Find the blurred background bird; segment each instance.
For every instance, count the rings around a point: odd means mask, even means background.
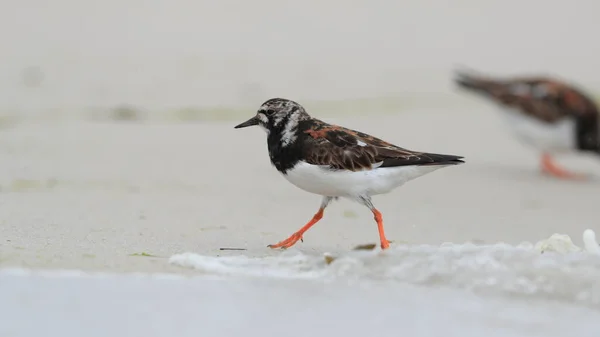
[[[541,171],[558,178],[571,179],[588,179],[587,175],[572,172],[558,165],[554,160],[555,155],[570,153],[594,153],[600,156],[600,119],[597,106],[590,97],[579,88],[562,80],[547,76],[498,77],[484,76],[471,71],[456,71],[454,81],[460,88],[483,97],[499,107],[510,129],[521,142],[535,149],[540,155]]]

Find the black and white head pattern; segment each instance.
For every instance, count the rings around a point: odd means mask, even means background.
[[[263,103],[257,111],[257,117],[259,121],[259,125],[270,135],[275,134],[279,135],[281,139],[281,146],[285,147],[292,143],[296,140],[296,134],[299,121],[310,119],[310,117],[303,107],[296,102],[290,100],[279,98],[272,98]]]

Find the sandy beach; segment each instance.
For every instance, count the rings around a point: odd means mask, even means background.
[[[354,337],[380,323],[388,326],[381,333],[392,333],[400,327],[416,336],[426,336],[436,324],[458,336],[562,336],[568,332],[592,337],[600,314],[600,256],[568,251],[583,246],[582,232],[588,228],[599,232],[597,198],[600,181],[584,183],[557,180],[538,174],[537,157],[506,134],[493,109],[415,109],[350,118],[324,112],[326,120],[366,131],[409,148],[464,155],[468,163],[434,172],[374,201],[383,213],[389,239],[394,241],[391,250],[379,258],[376,250],[363,256],[348,255],[356,245],[378,242],[377,230],[369,210],[344,199],[329,206],[323,220],[304,236],[305,241],[284,252],[265,247],[286,237],[310,219],[321,199],[287,183],[269,164],[264,134],[260,129],[234,130],[237,119],[197,123],[177,123],[154,120],[128,122],[75,120],[52,122],[23,122],[0,131],[0,159],[4,166],[0,184],[1,204],[0,280],[4,300],[0,312],[7,320],[0,330],[6,336],[34,336],[43,331],[63,331],[68,336],[136,333],[159,337],[172,332],[182,336],[195,336],[200,326],[189,322],[190,315],[203,315],[197,324],[214,335],[237,336],[258,324],[280,330],[294,318],[321,323],[303,328],[303,333],[323,334],[331,330]],[[561,157],[559,161],[578,171],[600,173],[600,160],[586,157]],[[560,252],[541,254],[535,245],[556,233],[570,236],[573,242],[553,247]],[[279,295],[268,305],[254,305],[273,291]],[[232,326],[219,324],[222,310],[227,310]],[[114,324],[99,326],[88,318],[96,315]],[[318,311],[296,311],[307,302],[322,308]],[[39,325],[24,325],[25,316],[37,318]],[[48,317],[44,308],[65,308]],[[295,310],[273,311],[296,302]],[[344,324],[353,317],[363,317],[359,324]],[[338,258],[328,267],[324,254]],[[224,251],[220,248],[244,248],[240,251]],[[465,120],[479,127],[465,128]],[[116,309],[114,300],[126,304]],[[159,308],[170,307],[168,316]],[[207,308],[206,301],[219,302]],[[256,316],[247,316],[251,307]]]
[[[214,255],[270,256],[281,252],[265,247],[288,236],[308,221],[320,203],[320,197],[303,192],[287,182],[269,163],[264,134],[260,129],[233,130],[234,121],[187,124],[149,122],[145,123],[98,123],[75,121],[71,122],[20,125],[0,132],[0,153],[4,173],[1,178],[2,265],[44,268],[74,268],[131,271],[165,271],[173,269],[165,261],[170,255],[186,252]],[[369,132],[408,148],[464,155],[467,161],[465,165],[443,169],[411,182],[390,194],[377,197],[373,200],[382,211],[390,240],[419,244],[464,243],[535,242],[556,233],[568,234],[579,247],[583,230],[590,228],[600,231],[596,204],[600,182],[582,183],[556,180],[539,174],[537,156],[510,137],[493,111],[475,109],[462,111],[409,111],[352,118],[330,117],[330,121]],[[359,244],[378,242],[376,226],[368,209],[351,201],[340,200],[327,209],[324,219],[306,234],[305,241],[292,248],[305,253],[344,252]],[[590,157],[559,157],[561,162],[576,170],[592,173],[600,172],[600,161]],[[219,251],[225,247],[243,248],[247,251]],[[464,126],[465,119],[479,127],[474,130]]]
[[[559,180],[539,174],[539,155],[513,138],[494,106],[452,87],[452,71],[461,66],[496,75],[551,74],[579,85],[600,102],[600,79],[594,71],[597,67],[598,2],[584,0],[568,3],[540,1],[420,1],[352,3],[337,1],[143,1],[139,0],[91,2],[29,0],[4,4],[0,14],[0,38],[6,43],[0,70],[0,337],[61,336],[248,336],[270,331],[288,336],[363,336],[368,333],[415,336],[597,336],[600,319],[600,256],[582,242],[585,229],[600,235],[600,156],[557,156],[563,167],[595,176],[588,182]],[[269,163],[264,132],[257,128],[236,130],[233,126],[251,117],[262,102],[271,97],[286,97],[302,103],[314,117],[362,131],[409,149],[465,156],[466,164],[439,170],[372,200],[383,215],[387,236],[393,243],[390,251],[353,251],[354,246],[378,242],[377,228],[367,207],[345,200],[335,201],[299,244],[285,251],[266,248],[298,230],[317,210],[321,199],[289,184]]]

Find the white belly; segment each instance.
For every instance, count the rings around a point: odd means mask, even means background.
[[[355,172],[345,171],[330,171],[320,166],[309,164],[305,162],[300,162],[284,176],[287,180],[299,188],[311,193],[326,196],[337,196],[353,198],[360,196],[369,196],[387,193],[409,181],[423,175],[434,171],[445,166],[441,165],[437,166],[409,166],[378,168],[372,170]]]
[[[506,116],[509,127],[520,141],[539,150],[554,153],[568,152],[575,149],[575,125],[573,120],[569,119],[564,119],[554,124],[546,124],[536,120],[512,109],[503,109],[502,114]]]

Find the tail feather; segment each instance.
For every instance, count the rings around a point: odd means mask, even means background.
[[[409,158],[404,157],[400,158],[386,158],[379,167],[413,166],[411,165],[422,166],[435,166],[456,165],[465,163],[462,156],[440,154],[430,153],[419,153],[418,155],[412,156]]]
[[[464,158],[463,156],[451,155],[439,154],[429,153],[426,155],[433,160],[431,163],[424,164],[428,166],[443,165],[456,165],[465,163]]]
[[[499,83],[493,80],[485,78],[481,76],[463,71],[456,71],[455,74],[454,81],[459,87],[467,89],[486,93],[490,93],[493,89],[498,87]]]

